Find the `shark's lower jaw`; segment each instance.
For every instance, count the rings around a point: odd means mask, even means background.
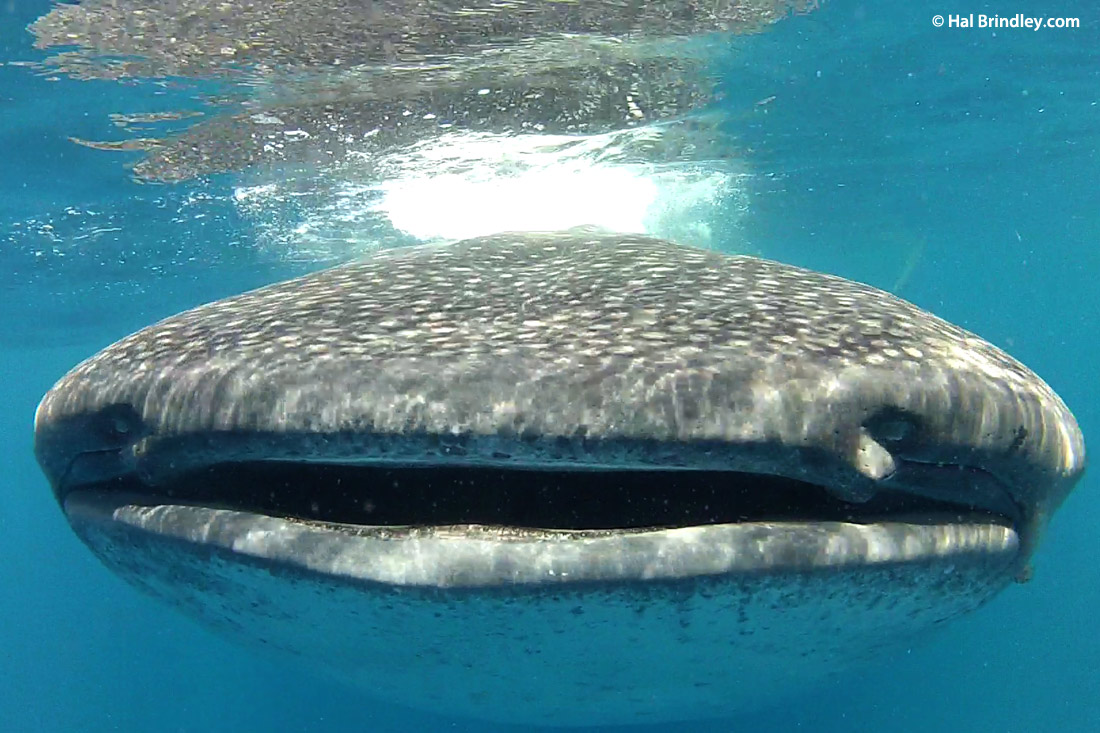
[[[187,472],[164,484],[148,485],[131,476],[85,487],[65,495],[65,508],[73,522],[119,523],[152,535],[200,544],[333,577],[404,586],[469,587],[681,579],[707,576],[806,571],[901,563],[954,563],[959,556],[978,554],[1013,559],[1021,546],[1012,518],[985,508],[936,500],[911,493],[884,490],[862,504],[845,501],[826,488],[788,478],[728,471],[672,470],[565,470],[530,467],[367,465],[279,461],[226,463]]]
[[[934,500],[917,494],[883,490],[862,504],[844,501],[835,490],[791,479],[728,471],[672,470],[570,470],[467,465],[431,466],[335,464],[283,461],[222,463],[144,482],[132,475],[75,486],[59,493],[69,520],[82,540],[119,576],[218,630],[278,650],[386,699],[454,715],[544,725],[647,723],[727,715],[769,703],[846,668],[848,664],[913,642],[922,632],[983,604],[1012,581],[1022,550],[1014,519],[994,509]]]
[[[389,701],[461,716],[545,725],[648,723],[722,716],[772,704],[863,659],[909,644],[932,627],[983,604],[1011,581],[1018,549],[1017,533],[1002,520],[926,515],[922,521],[751,521],[642,529],[526,529],[497,525],[371,526],[272,516],[251,511],[92,490],[76,490],[66,497],[65,510],[76,532],[111,569],[136,586],[222,632],[274,649]]]

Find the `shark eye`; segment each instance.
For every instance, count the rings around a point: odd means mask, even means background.
[[[111,443],[123,443],[137,438],[141,432],[142,420],[135,410],[128,404],[115,404],[107,407],[100,411],[97,422],[105,440]]]
[[[887,408],[877,413],[864,422],[864,427],[877,442],[895,443],[903,441],[911,437],[919,431],[918,417],[907,411],[895,408]]]

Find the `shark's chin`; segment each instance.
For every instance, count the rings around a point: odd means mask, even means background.
[[[1018,552],[1016,531],[997,522],[963,523],[928,517],[922,523],[755,522],[646,530],[525,530],[473,525],[380,528],[278,518],[239,510],[161,503],[115,493],[74,491],[64,506],[75,531],[109,567],[142,590],[166,600],[208,626],[317,664],[318,670],[404,705],[527,724],[577,725],[643,723],[726,715],[768,703],[840,672],[852,662],[910,644],[930,628],[982,605],[1011,581]]]

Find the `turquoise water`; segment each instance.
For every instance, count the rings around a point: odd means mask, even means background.
[[[1088,438],[1100,427],[1095,398],[1100,275],[1100,21],[1087,3],[1021,2],[1012,9],[915,3],[891,11],[843,0],[739,42],[722,63],[725,127],[747,165],[747,210],[738,213],[736,247],[887,287],[1006,348],[1049,381],[1076,413]],[[11,64],[0,66],[0,270],[4,294],[0,346],[0,420],[9,442],[8,489],[0,495],[0,648],[6,671],[0,684],[0,728],[11,731],[408,729],[491,730],[487,725],[428,716],[392,707],[217,638],[110,576],[70,532],[31,456],[31,417],[38,398],[64,371],[99,347],[181,308],[305,271],[332,260],[332,254],[289,253],[258,237],[258,226],[234,205],[232,176],[166,186],[135,184],[122,164],[136,156],[78,147],[67,138],[119,139],[108,114],[195,107],[195,89],[177,84],[90,82],[41,75]],[[1100,509],[1088,476],[1054,520],[1036,561],[1035,578],[903,654],[841,677],[778,708],[690,729],[847,730],[851,729],[1012,731],[1090,730],[1100,728],[1097,700],[1100,645],[1092,610],[1100,604],[1100,573],[1092,555]],[[972,13],[1079,16],[1081,29],[1029,31],[933,28],[932,14]],[[42,1],[0,2],[0,61],[39,60],[23,27],[50,7]]]

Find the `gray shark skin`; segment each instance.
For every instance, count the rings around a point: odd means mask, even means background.
[[[1073,416],[1046,383],[994,345],[871,286],[764,260],[697,250],[642,236],[574,231],[504,234],[445,245],[388,250],[363,260],[195,308],[130,335],[74,368],[43,398],[36,415],[36,454],[75,533],[117,574],[212,627],[298,658],[384,698],[452,714],[549,725],[636,723],[725,715],[799,690],[858,661],[906,645],[934,626],[978,607],[1025,573],[1038,536],[1085,469],[1085,444]]]

